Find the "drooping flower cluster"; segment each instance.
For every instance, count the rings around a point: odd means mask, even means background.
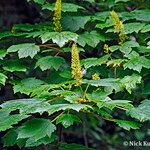
[[[54,29],[56,32],[60,32],[62,28],[61,23],[61,16],[62,4],[62,0],[56,0],[55,6],[54,9],[54,14],[53,19]]]
[[[123,24],[120,20],[119,17],[115,11],[111,11],[110,13],[111,15],[112,21],[113,19],[114,27],[116,31],[119,35],[119,37],[120,43],[124,43],[127,38],[127,36],[126,36]]]
[[[72,46],[71,57],[71,61],[72,75],[72,79],[73,77],[76,81],[76,86],[79,86],[81,84],[83,75],[81,68],[80,60],[79,55],[78,49],[76,44],[74,43]]]
[[[92,75],[92,79],[95,80],[100,80],[100,78],[98,74],[96,73]]]

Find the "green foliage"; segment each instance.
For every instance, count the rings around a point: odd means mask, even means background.
[[[27,70],[27,66],[24,65],[20,62],[22,61],[14,60],[9,60],[3,63],[4,66],[3,69],[9,72],[13,72],[17,71],[21,72],[19,71],[23,72],[26,72]]]
[[[62,125],[66,128],[67,128],[72,125],[75,123],[73,122],[80,122],[80,120],[77,116],[70,114],[64,114],[62,115],[58,118],[56,122],[57,124],[62,123]]]
[[[15,130],[11,130],[7,133],[6,134],[3,138],[5,146],[12,146],[14,144],[20,145],[22,142],[23,146],[28,147],[39,145],[44,143],[51,142],[54,140],[54,137],[52,137],[52,133],[56,130],[55,124],[54,126],[49,120],[45,119],[33,119],[28,121],[21,126]],[[19,142],[19,139],[21,143],[17,143]],[[42,126],[43,128],[40,127]],[[10,139],[9,141],[7,140]],[[12,136],[13,134],[13,138]],[[20,147],[22,147],[21,145]]]
[[[30,56],[32,59],[37,53],[37,52],[41,51],[40,50],[38,46],[33,43],[26,43],[24,44],[14,45],[8,48],[7,51],[8,53],[13,52],[17,52],[18,51],[19,58],[22,58]]]
[[[3,117],[0,118],[1,128],[0,126],[0,131],[4,131],[13,127],[12,125],[16,124],[20,121],[28,117],[29,116],[25,115],[15,114],[16,115],[11,115]]]
[[[84,9],[84,8],[78,5],[70,3],[63,3],[62,6],[62,11],[65,12],[77,12],[78,9]],[[53,10],[54,10],[54,3],[52,4],[46,3],[43,7],[42,5],[42,9]]]
[[[2,89],[8,90],[7,85],[12,88],[14,94],[11,100],[2,99],[0,107],[0,130],[5,134],[2,139],[4,146],[12,146],[16,145],[21,148],[26,147],[33,147],[41,145],[48,145],[53,150],[55,146],[59,150],[93,150],[81,145],[58,142],[60,138],[68,135],[75,136],[75,138],[84,139],[86,146],[89,138],[90,145],[97,149],[101,149],[100,142],[93,142],[94,138],[99,141],[106,141],[105,145],[111,144],[110,139],[116,140],[119,135],[115,137],[102,137],[107,133],[103,130],[107,125],[106,121],[110,121],[114,125],[116,125],[115,132],[121,131],[121,128],[127,130],[139,129],[146,124],[143,123],[150,120],[150,104],[148,94],[150,94],[149,82],[150,68],[150,43],[149,38],[150,24],[150,15],[149,6],[146,0],[141,2],[128,0],[107,0],[103,1],[89,0],[85,0],[80,2],[66,0],[62,2],[62,18],[60,18],[62,28],[62,32],[55,32],[52,19],[55,3],[49,2],[45,0],[27,0],[32,4],[36,3],[42,19],[41,23],[32,24],[20,24],[14,25],[10,31],[2,31],[0,34],[0,83]],[[122,24],[126,38],[121,44],[120,37],[116,31],[110,13],[114,8]],[[72,64],[75,64],[76,75],[82,76],[79,84],[77,84],[71,68]],[[72,53],[72,47],[73,43],[77,45],[75,54]],[[119,147],[110,147],[116,149]]]
[[[17,93],[18,92],[22,93],[27,94],[27,95],[31,93],[31,91],[39,86],[42,86],[40,85],[44,84],[44,82],[40,80],[33,78],[27,78],[25,79],[21,80],[23,81],[19,81],[21,82],[16,85],[14,85],[13,89],[14,87],[14,92]]]
[[[90,58],[84,59],[81,61],[82,65],[85,65],[83,66],[87,69],[94,66],[99,66],[106,62],[108,60],[109,56],[110,55],[106,55],[100,58]]]
[[[7,78],[7,76],[2,73],[0,73],[0,84],[3,84],[4,85]]]
[[[127,113],[130,115],[131,115],[131,117],[135,118],[141,121],[145,121],[150,120],[150,110],[149,106],[150,108],[149,102],[150,104],[149,100],[145,100],[141,102],[143,103],[138,106],[138,107],[130,109],[129,110]]]
[[[140,125],[140,124],[135,122],[122,120],[115,120],[116,123],[121,127],[127,130],[134,129],[139,129]]]
[[[149,69],[150,67],[150,60],[143,56],[141,56],[137,53],[135,51],[131,52],[128,56],[128,57],[130,60],[126,63],[124,65],[125,70],[127,68],[132,69],[136,71],[141,72],[142,68],[142,67],[147,68]]]
[[[88,33],[90,32],[86,32],[80,35],[78,39],[78,44],[82,46],[83,48],[86,44],[92,47],[96,47],[99,42],[102,41],[104,42],[106,39],[103,35],[98,34],[96,31],[91,31],[93,32]]]
[[[56,130],[55,124],[54,126],[49,120],[45,119],[32,119],[25,123],[21,126],[18,129],[18,137],[16,138],[21,139],[26,139],[26,138],[28,139],[27,142],[31,140],[35,142],[40,139],[45,137],[46,136],[51,137],[52,133]],[[43,128],[40,127],[42,126]]]
[[[60,32],[62,33],[56,32],[47,32],[41,35],[40,36],[43,44],[44,43],[48,41],[48,40],[52,39],[53,43],[55,43],[59,45],[57,46],[63,47],[67,42],[71,41],[75,41],[76,43],[78,35],[76,33],[68,32],[70,31],[66,31],[64,32]]]
[[[68,29],[72,31],[77,31],[81,28],[84,29],[84,27],[89,20],[90,20],[90,16],[83,16],[85,17],[81,16],[66,16],[68,17],[64,18],[62,23],[64,28]]]
[[[65,64],[65,60],[61,57],[55,56],[57,57],[48,56],[47,57],[43,57],[37,61],[36,66],[39,66],[42,70],[42,71],[53,68],[56,70],[58,70],[61,66]]]

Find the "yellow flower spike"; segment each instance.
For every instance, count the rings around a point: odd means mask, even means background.
[[[116,12],[115,11],[111,11],[111,13],[110,11],[111,17],[113,21],[115,30],[118,32],[120,32],[122,30],[123,26],[123,25],[118,16]]]
[[[55,6],[54,9],[54,14],[53,19],[54,29],[56,32],[60,32],[62,28],[61,23],[61,16],[62,4],[62,0],[56,0]]]
[[[100,78],[98,74],[96,73],[92,75],[92,79],[95,80],[100,80]]]
[[[73,77],[76,81],[76,86],[77,86],[81,85],[83,74],[81,68],[80,60],[79,55],[78,49],[76,44],[75,43],[72,45],[71,56],[71,61],[72,75],[72,79]]]
[[[110,13],[111,15],[112,21],[113,19],[114,27],[117,33],[119,33],[119,36],[120,44],[124,43],[127,38],[126,34],[125,33],[123,24],[120,20],[119,17],[115,11],[111,11]]]
[[[109,53],[109,46],[106,44],[105,43],[103,48],[105,53]]]

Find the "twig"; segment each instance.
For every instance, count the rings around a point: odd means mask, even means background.
[[[51,99],[46,101],[46,102],[50,102],[58,99],[62,97],[55,97]]]
[[[51,121],[52,123],[56,121],[64,112],[64,111],[61,113]]]
[[[85,98],[87,91],[89,87],[89,83],[86,87],[86,88],[83,94],[83,100]]]
[[[109,121],[114,122],[115,119],[112,119],[106,118],[102,116],[99,116],[103,119]]]
[[[128,109],[123,107],[117,106],[116,107],[116,108],[120,108],[119,109],[127,111]]]

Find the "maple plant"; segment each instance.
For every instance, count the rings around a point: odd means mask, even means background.
[[[0,130],[4,136],[1,139],[4,147],[17,146],[21,148],[36,147],[43,145],[47,145],[46,149],[73,150],[87,150],[98,149],[99,145],[94,146],[92,140],[101,134],[101,125],[110,126],[104,122],[109,122],[114,125],[120,131],[137,130],[143,127],[150,118],[150,101],[148,95],[150,92],[150,34],[150,4],[149,0],[79,0],[58,0],[54,1],[42,0],[28,0],[30,6],[34,4],[39,10],[44,17],[44,21],[33,24],[17,24],[13,26],[11,30],[3,30],[0,34],[0,43],[1,47],[0,52],[0,83],[1,89],[9,84],[13,89],[13,99],[1,101],[0,110]],[[83,139],[83,143],[74,141],[70,143],[64,137],[70,134],[76,139]],[[84,146],[77,144],[84,144]]]

